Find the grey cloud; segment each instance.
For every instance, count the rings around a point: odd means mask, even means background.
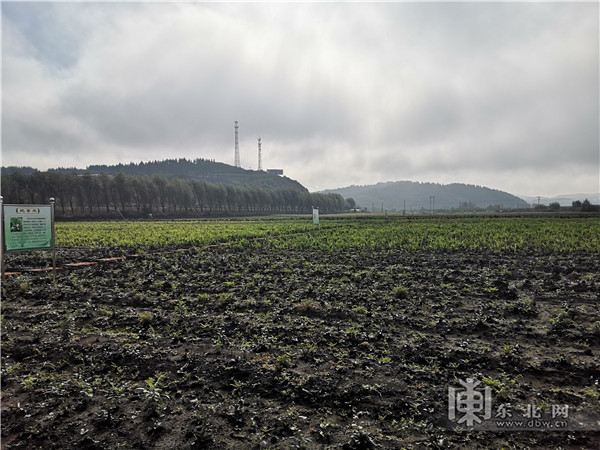
[[[3,10],[5,37],[3,44],[4,83],[3,104],[3,156],[15,164],[18,149],[61,149],[98,164],[100,153],[137,160],[151,156],[204,156],[231,162],[234,120],[240,121],[244,161],[254,164],[255,136],[262,135],[272,163],[286,167],[299,181],[321,186],[324,176],[341,184],[432,176],[486,177],[478,174],[535,168],[578,167],[590,173],[589,164],[598,158],[598,5],[489,3],[481,4],[209,4],[98,4],[91,6],[58,3],[43,7],[30,4]],[[45,36],[67,44],[57,52],[42,43]],[[31,29],[44,18],[49,20],[38,33]],[[33,93],[24,106],[20,100],[23,92]],[[34,74],[23,78],[25,67],[35,67]],[[23,11],[31,11],[33,19],[24,18]]]
[[[233,46],[227,30],[216,26],[204,31],[205,37],[188,43],[185,39],[185,31],[164,25],[157,30],[149,28],[154,19],[141,18],[141,24],[133,15],[128,19],[120,19],[121,27],[117,27],[114,41],[129,38],[129,46],[124,49],[114,48],[112,44],[97,49],[95,54],[84,56],[79,70],[99,79],[97,83],[89,83],[85,73],[79,74],[83,79],[64,94],[63,112],[78,118],[116,144],[138,146],[167,145],[175,139],[192,142],[195,136],[212,133],[219,125],[237,119],[250,125],[247,129],[270,131],[282,140],[298,139],[312,133],[325,136],[339,135],[356,124],[355,111],[346,103],[343,92],[319,76],[320,67],[313,67],[311,51],[299,48],[292,59],[286,53],[286,45],[300,45],[297,35],[287,40],[286,32],[281,34],[283,42],[271,42],[272,54],[265,60],[246,60],[243,40]],[[99,54],[107,58],[105,67],[93,67]],[[129,26],[141,28],[135,35],[128,34]],[[212,25],[199,16],[197,26]],[[223,55],[223,45],[229,50]],[[148,51],[152,51],[152,58],[148,58]],[[88,67],[88,58],[93,58]]]

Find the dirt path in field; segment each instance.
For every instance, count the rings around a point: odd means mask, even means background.
[[[50,276],[27,274],[8,278],[2,287],[2,448],[142,449],[245,448],[434,448],[463,447],[596,448],[600,440],[600,432],[592,429],[600,414],[599,378],[600,368],[600,260],[596,254],[515,254],[364,251],[342,253],[213,247],[144,257],[109,266],[100,265]],[[493,431],[458,430],[448,418],[448,388],[473,377],[492,390],[494,416],[509,403],[514,417],[533,409],[546,419],[554,408],[568,406],[568,431]],[[86,254],[96,259],[118,256],[106,251]]]

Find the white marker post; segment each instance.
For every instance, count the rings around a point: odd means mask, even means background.
[[[313,231],[315,228],[316,225],[320,231],[319,214],[319,212],[318,207],[313,207],[312,211],[313,217]]]

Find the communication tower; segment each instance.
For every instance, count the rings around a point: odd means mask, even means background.
[[[241,167],[240,160],[239,148],[238,135],[238,130],[239,126],[238,125],[238,121],[235,121],[234,129],[235,131],[235,145],[234,162],[234,166],[237,167]]]
[[[258,137],[258,171],[262,171],[262,163],[261,146],[261,139],[262,138]]]

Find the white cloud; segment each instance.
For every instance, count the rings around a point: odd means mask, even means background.
[[[310,187],[320,188],[401,179],[498,183],[492,187],[526,193],[533,179],[546,194],[598,188],[598,4],[449,3],[351,4],[110,4],[3,4],[3,165],[31,165],[42,168],[180,157],[205,157],[230,162],[233,158],[233,120],[240,121],[242,164],[256,167],[256,136],[262,135],[265,166],[285,168],[287,174]]]

